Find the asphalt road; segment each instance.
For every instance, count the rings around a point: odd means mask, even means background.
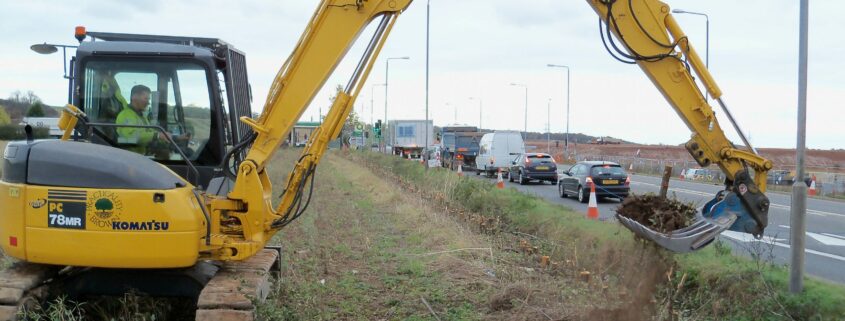
[[[818,199],[807,199],[807,231],[805,257],[805,272],[810,275],[839,283],[845,283],[845,226],[845,203]],[[789,264],[791,255],[789,226],[790,204],[790,194],[768,193],[771,203],[769,214],[769,225],[762,240],[756,240],[748,234],[727,231],[719,237],[733,247],[735,253],[746,255],[759,254],[772,260],[777,264]],[[669,193],[681,200],[701,206],[714,196],[721,186],[673,179],[670,184]],[[576,211],[586,213],[587,204],[579,203],[575,198],[561,199],[554,184],[533,182],[525,186],[505,180],[506,187],[513,187],[526,193],[542,197],[554,203],[565,205]],[[631,189],[634,194],[655,193],[659,191],[660,177],[632,175]],[[598,199],[600,219],[614,221],[614,214],[621,201],[614,199]],[[467,176],[487,179],[469,172]]]

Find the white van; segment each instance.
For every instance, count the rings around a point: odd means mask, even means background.
[[[521,154],[525,153],[525,146],[520,133],[511,131],[497,131],[499,132],[485,134],[481,139],[479,145],[479,154],[476,159],[477,175],[483,172],[488,176],[494,176],[500,168],[503,173],[507,173],[512,161]]]

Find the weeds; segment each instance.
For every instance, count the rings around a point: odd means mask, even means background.
[[[37,305],[22,308],[18,315],[22,320],[31,321],[78,321],[86,320],[84,316],[84,312],[82,308],[83,304],[70,301],[64,297],[60,297],[50,302],[49,301],[46,308]]]
[[[193,300],[185,299],[157,298],[142,296],[130,291],[119,298],[105,296],[89,298],[85,301],[75,301],[63,296],[38,304],[25,305],[19,312],[19,316],[22,320],[31,321],[75,321],[80,320],[127,321],[187,320],[193,320],[195,307]]]

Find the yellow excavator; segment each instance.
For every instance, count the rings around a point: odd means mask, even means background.
[[[60,140],[10,142],[5,149],[0,194],[0,243],[5,254],[26,262],[0,274],[0,319],[11,319],[30,294],[48,279],[62,284],[63,293],[73,296],[92,294],[121,294],[131,288],[150,295],[198,297],[197,320],[226,313],[249,319],[253,300],[267,297],[267,273],[279,261],[279,252],[265,247],[276,233],[304,213],[309,206],[316,169],[331,139],[337,137],[394,24],[412,0],[322,0],[293,50],[276,75],[260,116],[254,117],[250,108],[251,95],[243,53],[220,39],[90,32],[78,26],[75,36],[80,42],[70,65],[69,103],[58,122],[65,133]],[[314,131],[281,191],[274,193],[266,167],[294,125],[364,29],[375,23],[373,34],[346,86],[338,94],[322,125]]]
[[[0,246],[6,254],[25,262],[0,274],[0,293],[14,293],[7,298],[0,295],[0,319],[16,310],[46,280],[59,280],[67,294],[122,293],[131,287],[152,295],[199,296],[197,320],[216,313],[251,314],[251,300],[266,297],[267,272],[279,261],[278,249],[267,249],[267,243],[280,230],[303,214],[310,204],[315,172],[330,140],[337,137],[397,18],[412,0],[322,0],[293,51],[275,77],[260,116],[253,117],[244,54],[220,39],[208,38],[121,34],[75,30],[79,45],[71,63],[68,106],[63,110],[59,126],[65,131],[61,140],[10,142],[5,149],[0,194]],[[690,70],[694,70],[712,97],[723,106],[721,92],[669,12],[668,6],[656,0],[587,0],[605,23],[601,28],[608,50],[640,66],[694,133],[686,148],[703,167],[715,163],[727,173],[726,189],[706,204],[699,220],[690,228],[664,235],[623,217],[620,222],[636,233],[674,251],[685,252],[701,248],[726,229],[761,235],[767,223],[766,174],[772,164],[758,155],[745,140],[745,148],[737,148],[725,136],[710,106],[696,85]],[[274,194],[266,167],[294,125],[363,30],[374,21],[376,29],[346,86],[339,91],[324,122],[311,136],[281,190]]]

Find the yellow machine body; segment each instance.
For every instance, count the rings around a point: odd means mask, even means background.
[[[119,268],[163,268],[186,267],[195,264],[198,257],[200,243],[205,231],[203,215],[198,203],[189,186],[167,190],[137,190],[85,189],[15,184],[0,182],[0,234],[3,252],[15,258],[35,263],[58,264],[80,266]]]

